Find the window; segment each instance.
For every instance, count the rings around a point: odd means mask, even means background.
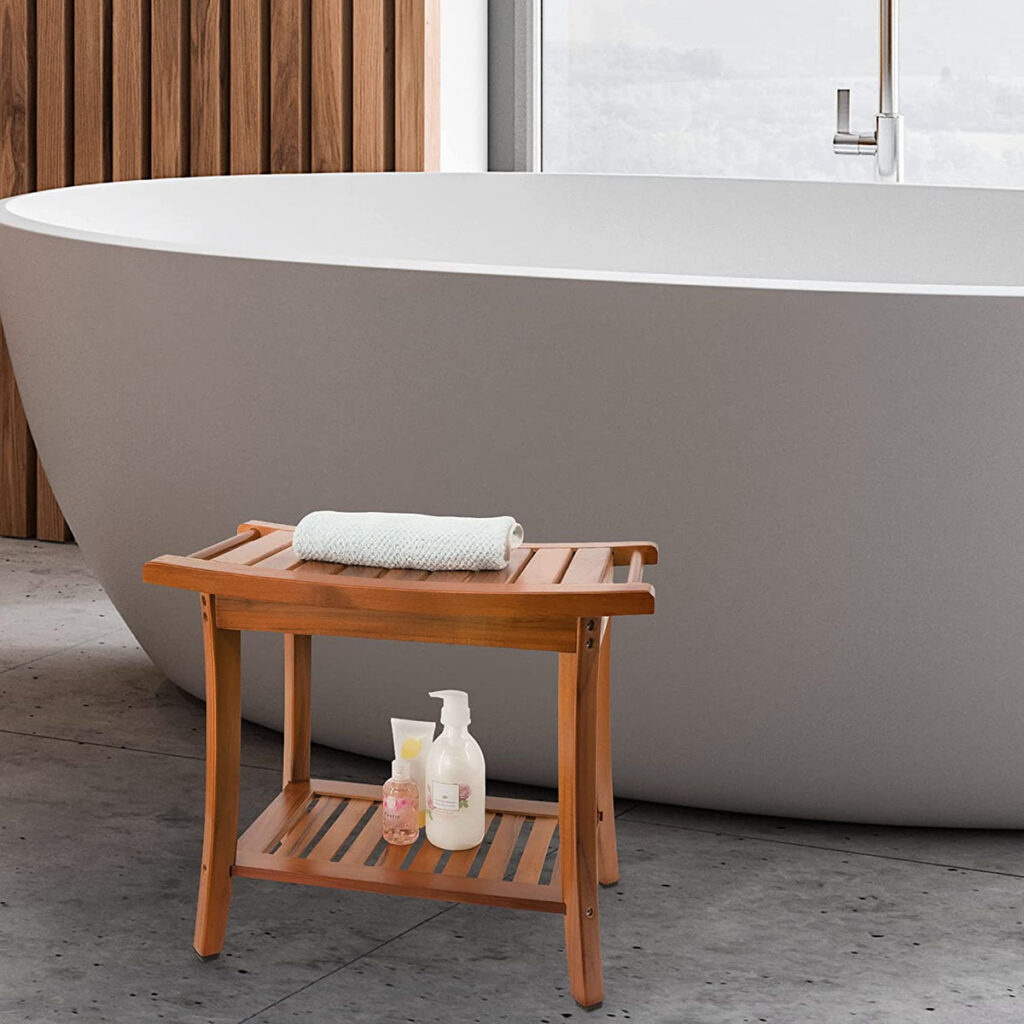
[[[865,181],[873,177],[873,160],[832,153],[837,88],[851,87],[853,130],[872,132],[878,103],[878,0],[770,0],[543,0],[543,170],[655,173],[715,176]],[[903,0],[901,22],[901,111],[905,117],[906,181],[949,184],[1024,186],[1024,2],[1016,0]]]

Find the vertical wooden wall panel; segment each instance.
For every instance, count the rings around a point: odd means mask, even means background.
[[[41,190],[63,187],[72,182],[72,90],[73,86],[71,56],[73,52],[72,29],[72,0],[37,0],[36,30],[37,46],[36,188]]]
[[[311,15],[311,170],[315,172],[337,172],[352,170],[351,106],[352,102],[352,0],[312,0]]]
[[[76,183],[200,174],[362,170],[367,171],[436,169],[439,157],[439,0],[0,0],[0,196]],[[67,539],[68,530],[34,449],[0,327],[0,535]]]
[[[35,162],[34,143],[34,4],[28,0],[0,0],[0,198],[34,189]],[[0,534],[27,537],[35,533],[36,461],[34,445],[28,427],[3,334],[0,327]]]
[[[108,181],[111,175],[111,66],[110,62],[111,0],[74,0],[74,184],[83,184]]]
[[[269,60],[270,0],[230,0],[230,170],[232,174],[261,173],[269,170]]]
[[[149,177],[150,169],[150,0],[113,0],[112,91],[112,121],[113,139],[112,176],[114,180],[133,180]]]
[[[270,58],[271,103],[270,114],[271,149],[270,170],[274,173],[296,173],[308,171],[310,164],[310,94],[309,90],[310,54],[309,44],[310,12],[309,0],[273,0],[271,7]]]
[[[228,69],[229,54],[227,33],[229,16],[228,0],[191,0],[191,174],[196,175],[215,175],[229,173],[228,149],[229,129],[228,118]]]
[[[188,175],[190,161],[189,104],[190,58],[189,0],[152,0],[151,47],[151,173],[154,178]]]
[[[41,190],[63,187],[72,182],[72,52],[73,0],[36,0],[36,188]],[[37,456],[36,465],[36,512],[35,535],[40,539],[50,541],[67,541],[70,533],[42,465]]]
[[[396,0],[395,27],[395,169],[399,171],[437,171],[440,167],[440,61],[440,0]]]
[[[394,169],[394,0],[353,0],[353,170],[358,171],[387,171]]]

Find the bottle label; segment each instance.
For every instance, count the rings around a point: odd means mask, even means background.
[[[458,814],[459,810],[468,808],[468,803],[471,791],[468,785],[431,780],[427,787],[427,814],[432,818],[450,818]]]
[[[402,828],[407,827],[409,815],[416,815],[417,801],[404,797],[387,796],[383,800],[382,814],[385,828]]]

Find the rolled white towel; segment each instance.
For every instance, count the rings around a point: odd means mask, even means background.
[[[416,569],[430,571],[476,571],[499,570],[507,567],[512,551],[523,542],[523,528],[510,516],[487,518],[447,517],[397,513],[317,511],[304,516],[294,531],[293,548],[302,559],[373,567]]]

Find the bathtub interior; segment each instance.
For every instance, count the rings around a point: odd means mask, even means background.
[[[877,285],[929,289],[1020,289],[1024,283],[1024,190],[951,188],[607,175],[331,175],[183,179],[107,184],[33,194],[12,199],[0,217],[17,226],[75,237],[107,236],[124,244],[252,258],[348,265],[417,265],[566,274],[602,273],[662,277],[836,284],[839,288]]]

